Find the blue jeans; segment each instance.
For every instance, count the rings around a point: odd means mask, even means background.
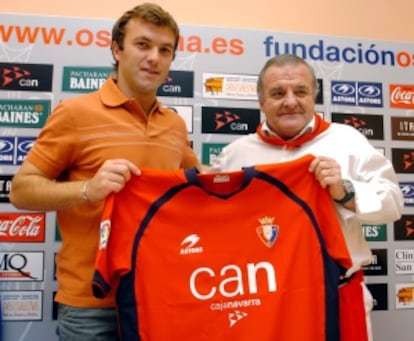
[[[56,332],[59,337],[59,341],[114,341],[118,340],[116,312],[114,308],[81,308],[64,305],[59,303],[58,306],[58,326]]]

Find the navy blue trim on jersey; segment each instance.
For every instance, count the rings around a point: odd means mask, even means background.
[[[243,180],[240,187],[233,191],[225,194],[213,192],[208,190],[202,185],[197,176],[199,173],[197,169],[196,168],[193,168],[189,169],[183,170],[188,181],[188,183],[196,186],[200,188],[207,193],[214,196],[224,199],[226,199],[230,197],[243,190],[250,182],[254,174],[249,174],[251,173],[244,172],[244,175]]]
[[[122,340],[133,341],[140,341],[139,330],[139,320],[137,315],[138,307],[140,303],[135,294],[134,284],[136,280],[136,266],[138,254],[138,248],[142,237],[154,216],[162,206],[180,192],[192,186],[200,187],[208,193],[225,199],[241,191],[255,178],[265,181],[278,188],[288,197],[294,202],[300,206],[309,218],[313,226],[321,247],[325,273],[325,311],[326,341],[335,341],[339,340],[338,294],[338,285],[339,279],[342,269],[328,254],[324,240],[317,221],[311,209],[306,202],[301,199],[296,195],[281,181],[263,172],[257,170],[252,167],[243,168],[244,178],[242,186],[236,191],[230,194],[220,195],[206,191],[197,176],[198,172],[195,168],[184,171],[188,182],[170,188],[167,192],[154,201],[148,211],[138,228],[133,242],[133,246],[131,258],[131,271],[127,274],[122,276],[120,280],[116,295],[118,314],[120,318],[120,336]]]
[[[280,189],[285,194],[300,206],[306,213],[310,219],[317,235],[321,246],[325,272],[325,312],[326,340],[329,341],[339,340],[340,336],[339,325],[339,311],[338,288],[340,277],[346,271],[336,263],[330,256],[326,247],[325,241],[313,212],[307,204],[307,203],[294,194],[286,185],[279,180],[265,173],[256,170],[251,167],[245,169],[245,172],[272,184]]]
[[[149,223],[152,218],[163,204],[168,201],[178,193],[185,188],[192,185],[191,183],[183,183],[170,189],[162,196],[152,204],[138,229],[133,245],[131,259],[131,271],[122,277],[119,283],[116,295],[117,302],[121,302],[118,306],[118,316],[121,318],[120,323],[120,339],[127,341],[140,340],[139,333],[139,320],[137,316],[137,308],[139,305],[139,301],[136,301],[135,290],[134,286],[136,273],[135,271],[137,256],[139,242]],[[123,328],[123,326],[128,326],[127,328]],[[128,320],[124,318],[128,316]]]
[[[104,298],[109,292],[111,288],[110,286],[105,280],[100,272],[96,271],[95,272],[93,276],[93,284],[92,288],[94,296],[98,298]]]

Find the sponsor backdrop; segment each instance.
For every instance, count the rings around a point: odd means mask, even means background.
[[[183,25],[178,54],[168,78],[157,94],[162,103],[174,109],[186,122],[193,147],[204,164],[208,164],[219,153],[223,146],[239,136],[253,132],[262,117],[256,101],[256,81],[258,72],[268,57],[285,52],[295,53],[307,59],[314,67],[322,90],[317,101],[317,111],[327,120],[344,123],[355,127],[392,161],[397,171],[405,199],[404,216],[394,224],[366,225],[362,227],[373,251],[372,263],[364,269],[375,300],[373,319],[375,341],[413,340],[414,284],[414,85],[413,77],[414,53],[413,44],[338,37]],[[55,340],[56,314],[53,298],[56,287],[54,272],[54,257],[60,246],[60,238],[53,212],[18,211],[9,202],[11,179],[33,144],[48,115],[60,100],[99,88],[111,71],[110,32],[113,22],[105,20],[7,14],[0,14],[0,276],[0,289],[5,337],[7,341]]]

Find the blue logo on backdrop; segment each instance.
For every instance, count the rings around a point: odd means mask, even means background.
[[[13,165],[14,158],[15,142],[15,138],[13,137],[1,137],[0,140],[0,164],[7,165]]]
[[[358,82],[358,106],[377,107],[383,107],[382,88],[382,83],[366,82]]]
[[[356,82],[344,81],[332,81],[331,86],[331,100],[332,104],[336,104],[355,105],[356,103]]]
[[[414,182],[400,182],[399,185],[402,192],[404,196],[404,202],[405,206],[414,206]]]
[[[35,141],[36,137],[7,137],[0,137],[0,165],[20,165],[33,145]]]
[[[331,86],[331,100],[332,104],[349,105],[354,105],[370,107],[383,107],[383,97],[382,84],[374,82],[366,82],[344,81],[332,81]]]

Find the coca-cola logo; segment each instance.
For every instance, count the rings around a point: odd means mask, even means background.
[[[45,213],[0,213],[0,241],[23,242],[44,242],[45,236]]]
[[[395,103],[401,103],[410,104],[414,103],[414,89],[412,90],[405,90],[400,87],[397,87],[392,91],[391,96],[391,101]]]
[[[390,106],[394,108],[410,109],[414,109],[414,85],[394,84],[389,84],[390,102]]]

